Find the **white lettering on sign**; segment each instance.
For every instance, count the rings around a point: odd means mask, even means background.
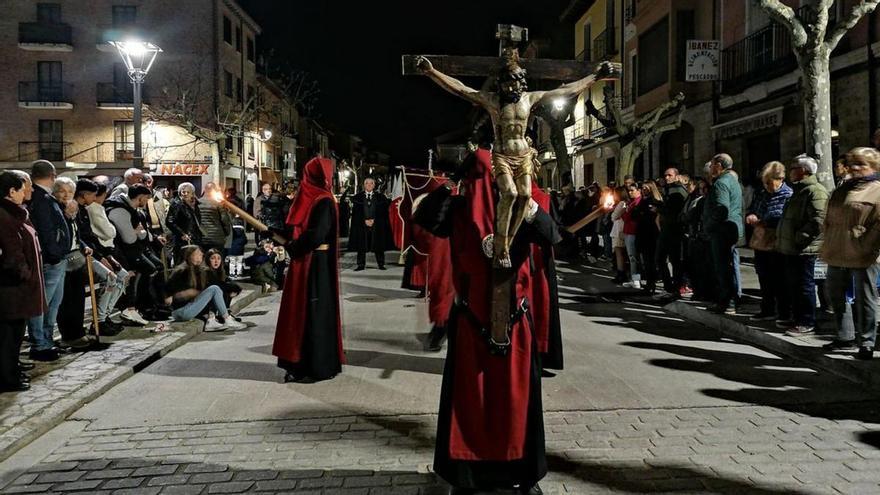
[[[195,176],[208,175],[209,171],[209,164],[198,164],[177,163],[173,164],[159,164],[156,169],[155,175],[172,176]]]
[[[714,40],[687,40],[686,63],[686,81],[691,82],[699,82],[720,80],[720,41]]]

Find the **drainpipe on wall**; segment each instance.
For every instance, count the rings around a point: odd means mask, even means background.
[[[876,59],[873,50],[873,45],[876,41],[876,21],[877,23],[876,11],[869,13],[868,22],[867,64],[868,68],[868,106],[869,112],[868,141],[870,144],[874,131],[878,126],[877,115],[878,111],[877,106],[877,80],[875,67]]]

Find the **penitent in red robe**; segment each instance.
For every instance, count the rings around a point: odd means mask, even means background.
[[[478,150],[468,161],[467,175],[463,182],[463,196],[454,196],[445,188],[439,189],[422,201],[415,220],[438,236],[449,238],[453,283],[459,302],[454,306],[448,324],[448,350],[443,377],[434,464],[435,472],[456,487],[485,489],[509,488],[515,485],[531,487],[546,474],[539,360],[534,331],[526,315],[516,318],[512,331],[510,353],[505,356],[491,355],[484,331],[489,327],[492,289],[492,260],[484,255],[481,248],[483,239],[493,232],[495,197],[491,172],[491,154],[486,150]],[[515,301],[511,301],[512,309],[531,296],[531,273],[528,262],[531,242],[551,243],[559,239],[549,215],[540,211],[533,224],[524,224],[512,245],[511,253],[515,268]]]
[[[538,349],[541,355],[541,368],[563,370],[563,358],[561,326],[558,303],[558,286],[553,247],[532,244],[532,258],[534,262],[532,277],[532,310]],[[532,197],[544,211],[550,212],[550,197],[533,182],[532,186]]]
[[[329,379],[339,373],[344,362],[339,301],[338,244],[338,209],[330,188],[333,171],[332,161],[316,157],[305,165],[302,181],[286,221],[293,231],[293,241],[286,247],[291,255],[291,262],[285,280],[272,352],[278,359],[279,366],[295,376],[320,380]],[[321,249],[322,245],[327,245],[328,249]]]

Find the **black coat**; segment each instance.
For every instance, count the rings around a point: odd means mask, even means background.
[[[175,245],[180,246],[188,244],[201,245],[203,237],[203,232],[201,228],[199,207],[197,200],[193,207],[188,206],[179,198],[175,198],[171,202],[166,220],[166,225],[172,233],[172,238]],[[185,234],[191,236],[191,242],[186,242],[182,238]]]
[[[44,263],[54,265],[64,260],[70,251],[72,232],[61,207],[57,200],[41,187],[34,185],[32,199],[28,208],[31,222],[37,231]]]
[[[362,191],[354,196],[352,200],[350,233],[348,247],[349,251],[358,251],[383,252],[393,248],[389,222],[389,200],[381,193],[374,191],[372,195],[374,213],[373,217],[374,223],[373,228],[372,243],[367,244],[367,229],[365,224],[366,216],[366,194]]]

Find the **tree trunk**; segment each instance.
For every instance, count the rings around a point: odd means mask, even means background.
[[[642,150],[637,147],[635,141],[633,141],[620,147],[619,157],[619,166],[617,174],[617,178],[618,184],[622,184],[625,176],[629,175],[633,175],[634,167],[636,161],[641,154]]]
[[[560,187],[572,184],[571,163],[571,159],[568,153],[568,150],[563,123],[556,119],[551,118],[546,120],[550,127],[551,131],[550,139],[556,155],[556,173],[560,180]]]
[[[817,178],[829,191],[835,187],[832,173],[833,163],[831,135],[830,86],[830,71],[829,52],[824,46],[815,52],[802,55],[800,59],[802,74],[806,152],[815,157],[819,164]]]

